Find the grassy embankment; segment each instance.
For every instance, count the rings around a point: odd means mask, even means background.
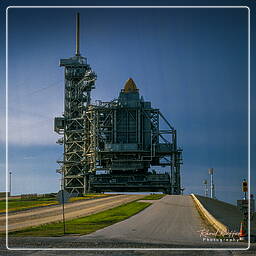
[[[58,204],[55,197],[50,197],[48,198],[40,198],[34,199],[28,200],[30,199],[23,199],[17,198],[13,199],[11,197],[8,201],[8,212],[25,210],[37,207],[47,206],[54,205]],[[70,197],[69,202],[74,202],[80,200],[85,200],[110,196],[106,194],[86,194],[86,195],[82,197],[77,197],[71,198]],[[6,204],[5,200],[1,200],[3,201],[0,201],[0,213],[6,212]]]
[[[166,195],[164,194],[151,194],[153,195],[149,195],[143,198],[143,200],[157,200],[162,198]]]
[[[91,233],[97,230],[121,221],[126,219],[136,214],[144,209],[150,205],[150,203],[147,203],[134,201],[99,213],[88,216],[66,221],[66,234],[73,235],[83,235]],[[35,227],[25,229],[20,231],[10,232],[9,235],[12,236],[63,236],[63,225],[62,221],[57,223],[47,224]]]
[[[112,196],[111,194],[104,194],[98,193],[100,194],[94,193],[96,194],[86,194],[82,197],[73,197],[69,199],[69,202],[74,202],[80,200],[85,200],[92,199],[101,198],[105,197]]]
[[[57,202],[55,198],[45,198],[33,200],[22,200],[18,198],[14,198],[16,199],[9,199],[8,202],[8,212],[14,211],[18,211],[41,206],[46,206],[50,205],[57,204]],[[7,201],[4,200],[0,201],[0,213],[6,212],[6,202]]]

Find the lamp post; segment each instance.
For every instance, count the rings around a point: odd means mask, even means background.
[[[203,180],[204,187],[205,191],[205,197],[208,197],[208,188],[207,184],[208,184],[207,180]]]
[[[9,175],[9,196],[11,196],[11,177],[12,173],[10,170]]]
[[[215,191],[213,179],[213,168],[209,168],[208,170],[210,175],[210,196],[211,198],[215,198]]]

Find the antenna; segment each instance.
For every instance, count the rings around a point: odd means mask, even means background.
[[[80,17],[79,13],[77,13],[76,18],[76,56],[80,56]]]
[[[203,183],[205,187],[205,197],[208,197],[208,185],[207,187],[208,181],[207,180],[203,180]]]
[[[215,189],[213,179],[213,171],[214,173],[213,168],[209,168],[208,170],[210,175],[210,197],[214,199],[216,199],[215,194]]]

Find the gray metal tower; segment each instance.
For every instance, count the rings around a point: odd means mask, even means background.
[[[65,88],[64,111],[63,117],[55,117],[55,131],[64,136],[57,141],[64,146],[63,160],[59,161],[60,167],[58,172],[62,174],[63,188],[69,192],[81,194],[91,191],[161,191],[172,194],[181,194],[180,169],[182,162],[182,150],[177,147],[177,136],[176,131],[159,110],[151,107],[151,102],[143,100],[135,83],[131,78],[127,81],[118,98],[108,102],[97,101],[92,105],[90,98],[91,91],[94,87],[96,76],[87,63],[86,59],[80,55],[79,44],[79,15],[78,13],[76,29],[76,53],[74,57],[60,60],[60,66],[65,67]],[[165,173],[157,173],[149,169],[154,166],[167,167]]]
[[[104,102],[98,101],[96,105],[91,104],[86,111],[86,117],[89,125],[87,128],[88,140],[90,140],[90,145],[88,149],[88,162],[91,164],[90,169],[95,175],[91,175],[91,187],[98,192],[103,191],[162,191],[172,194],[181,194],[180,169],[182,154],[182,150],[177,147],[177,142],[176,131],[159,110],[151,107],[151,102],[147,101],[140,97],[139,90],[133,80],[130,77],[121,91],[118,98],[108,102]],[[149,169],[154,166],[165,167],[165,173],[150,172]],[[105,174],[97,174],[97,171],[104,171]],[[162,124],[164,128],[159,125]]]
[[[91,99],[90,95],[91,91],[94,87],[96,76],[87,63],[86,58],[81,56],[79,46],[80,29],[79,12],[76,18],[76,52],[75,56],[67,59],[61,59],[59,64],[65,68],[65,87],[64,110],[63,117],[55,117],[55,130],[58,134],[62,134],[64,137],[58,140],[58,144],[64,144],[64,153],[63,160],[59,161],[60,167],[59,171],[62,175],[64,189],[72,193],[83,193],[86,188],[85,184],[89,171],[87,162],[84,156],[86,145],[85,135],[86,119],[84,118],[86,109],[89,104]]]

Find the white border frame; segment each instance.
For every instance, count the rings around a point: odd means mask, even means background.
[[[151,251],[155,250],[164,251],[181,250],[185,251],[190,250],[241,250],[248,250],[250,247],[250,217],[248,223],[249,227],[248,232],[248,248],[18,248],[10,248],[8,245],[8,187],[9,182],[8,167],[8,9],[21,8],[68,8],[72,9],[79,8],[96,8],[100,9],[107,8],[157,8],[195,8],[201,9],[214,8],[238,8],[242,9],[246,8],[248,11],[248,183],[249,187],[248,191],[248,195],[250,195],[250,69],[251,69],[250,64],[250,8],[247,6],[8,6],[6,9],[6,148],[6,189],[6,247],[8,250],[19,251],[23,251],[27,250],[36,251],[40,250],[41,251],[125,251],[144,250]],[[250,214],[250,196],[248,205]]]

